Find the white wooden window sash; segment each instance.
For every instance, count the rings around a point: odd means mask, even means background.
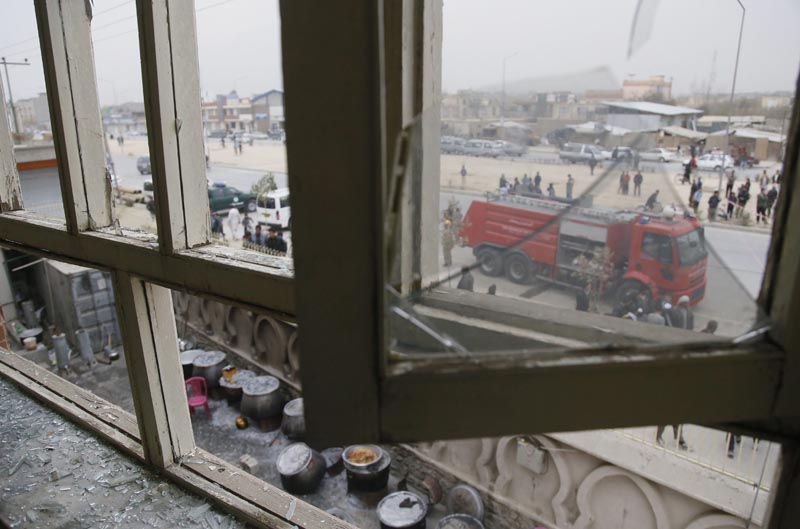
[[[36,0],[67,223],[48,221],[19,210],[10,141],[0,136],[2,167],[0,243],[115,272],[115,284],[127,301],[122,313],[125,345],[143,363],[131,372],[146,459],[178,476],[193,464],[174,466],[193,447],[181,398],[164,387],[177,363],[177,350],[159,336],[175,326],[166,286],[250,307],[297,316],[303,329],[303,382],[310,441],[410,440],[683,421],[708,422],[762,419],[775,435],[792,435],[798,410],[797,385],[781,384],[799,378],[794,352],[798,336],[788,315],[799,306],[797,244],[773,245],[769,287],[762,298],[776,322],[777,347],[759,343],[715,353],[676,351],[651,358],[620,358],[588,367],[577,360],[553,365],[503,365],[501,360],[470,366],[443,366],[402,374],[381,374],[384,269],[381,259],[382,201],[390,141],[397,135],[397,105],[408,105],[408,89],[382,92],[380,62],[397,65],[396,45],[401,50],[401,64],[418,72],[413,82],[428,97],[437,90],[438,66],[425,67],[423,45],[429,61],[441,60],[438,37],[430,29],[441,35],[441,3],[422,0],[345,0],[329,5],[303,0],[281,2],[289,162],[295,214],[297,282],[278,260],[247,264],[245,255],[202,245],[207,232],[186,225],[197,205],[174,196],[197,197],[197,127],[183,134],[194,112],[199,120],[199,98],[192,103],[187,83],[196,73],[196,55],[183,40],[193,38],[193,27],[168,25],[171,15],[190,9],[173,0],[138,2],[148,117],[156,131],[150,142],[155,158],[159,237],[132,238],[111,227],[109,191],[95,192],[104,163],[97,137],[99,116],[90,47],[85,3],[51,0]],[[225,483],[225,494],[207,484],[222,483],[196,467],[184,482],[264,524],[282,522],[252,507],[263,499],[277,515],[280,499],[259,498],[250,487]],[[778,211],[785,227],[800,225],[800,200],[784,200]],[[785,196],[796,196],[797,161],[789,163]],[[168,43],[173,59],[169,65],[152,54]],[[379,19],[402,24],[402,30],[378,32]],[[415,13],[416,28],[408,28],[405,12]],[[676,379],[682,387],[663,398]],[[173,63],[180,56],[188,58],[179,70]],[[387,75],[386,79],[408,80],[409,75]],[[791,138],[798,138],[796,116]]]

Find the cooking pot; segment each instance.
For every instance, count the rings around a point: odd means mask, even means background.
[[[205,352],[200,349],[189,349],[191,350],[186,350],[180,353],[180,361],[182,366],[184,379],[188,379],[192,376],[194,367],[194,361],[196,357]]]
[[[348,491],[375,492],[385,489],[388,483],[391,460],[390,454],[377,445],[352,445],[344,449],[342,457],[347,477]]]
[[[282,432],[289,438],[298,440],[303,438],[305,434],[305,430],[304,407],[302,398],[298,398],[288,402],[283,409],[283,420],[281,426]]]
[[[276,462],[277,469],[280,475],[283,488],[288,492],[295,494],[307,494],[312,492],[318,487],[324,476],[326,467],[325,462],[320,454],[303,443],[295,443],[286,447],[280,454]]]
[[[275,430],[280,424],[280,419],[286,399],[284,392],[280,389],[280,384],[277,378],[270,376],[256,376],[246,380],[242,387],[241,413],[261,423],[262,429]]]
[[[237,403],[242,400],[243,392],[243,386],[246,382],[248,380],[256,376],[253,371],[246,370],[242,370],[234,373],[230,382],[229,382],[224,375],[219,378],[219,385],[228,403],[233,404]]]
[[[193,376],[197,376],[205,378],[207,387],[210,390],[219,387],[219,379],[226,364],[226,360],[225,353],[221,351],[206,351],[194,357],[193,366]]]
[[[427,502],[415,493],[408,491],[399,491],[388,495],[380,501],[377,508],[377,512],[380,523],[381,529],[424,529],[427,512]]]

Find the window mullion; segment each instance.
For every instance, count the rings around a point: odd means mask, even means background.
[[[18,210],[23,208],[23,203],[19,177],[13,150],[13,143],[10,132],[8,120],[4,118],[0,120],[0,211],[5,212]],[[4,91],[0,82],[0,117],[7,116]]]
[[[189,453],[195,448],[193,433],[185,392],[176,337],[177,333],[170,290],[148,283],[118,270],[114,275],[114,287],[117,300],[116,304],[124,343],[124,352],[139,426],[146,459],[158,467],[164,468],[174,463],[176,459]]]
[[[301,373],[309,442],[313,444],[378,440],[378,362],[381,295],[380,228],[381,140],[378,25],[379,15],[377,2],[358,0],[323,2],[295,0],[281,3],[282,41],[286,111],[287,151],[292,200],[292,212],[297,308],[303,352]],[[331,392],[331,383],[340,390]]]
[[[149,126],[149,142],[161,253],[169,253],[207,243],[210,235],[207,179],[200,104],[200,94],[194,0],[138,0],[137,4],[146,114]]]
[[[102,126],[97,93],[90,27],[91,8],[89,3],[66,0],[36,0],[35,4],[55,147],[59,163],[59,175],[68,230],[73,233],[109,226],[112,221],[111,185],[106,173]]]

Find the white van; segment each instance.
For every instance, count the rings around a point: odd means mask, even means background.
[[[264,194],[259,197],[257,205],[257,223],[278,228],[291,230],[291,216],[289,188],[281,188]]]

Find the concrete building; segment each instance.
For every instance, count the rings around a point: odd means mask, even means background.
[[[253,124],[253,131],[266,132],[280,130],[284,129],[284,108],[283,104],[284,96],[283,92],[279,90],[271,90],[261,94],[254,96],[250,99],[252,108]]]
[[[50,130],[51,126],[48,102],[46,93],[40,93],[35,97],[15,101],[15,108],[20,127],[23,131],[44,130]]]
[[[103,110],[103,126],[106,133],[117,135],[125,135],[133,133],[139,133],[146,134],[147,130],[147,125],[145,113],[144,103],[140,102],[130,102],[122,104],[108,107]]]
[[[622,89],[623,95],[623,99],[635,101],[645,99],[657,99],[663,101],[670,101],[672,98],[671,90],[672,86],[672,80],[667,81],[664,75],[655,75],[645,79],[628,79],[624,80]]]
[[[606,124],[635,131],[655,131],[667,126],[677,126],[696,130],[697,118],[704,111],[692,108],[642,101],[618,102],[604,101]]]
[[[250,132],[254,131],[254,114],[250,99],[246,97],[241,98],[235,90],[225,95],[217,95],[215,99],[210,101],[203,101],[201,105],[203,125],[207,133],[213,130],[222,130],[227,131],[232,130]]]
[[[727,115],[707,115],[700,117],[697,121],[697,130],[710,133],[716,132],[727,128],[729,119]],[[730,117],[730,121],[731,127],[740,127],[761,126],[766,125],[766,117],[762,115],[736,115]]]
[[[777,108],[787,107],[791,105],[793,99],[791,95],[785,94],[776,94],[774,95],[767,95],[761,96],[761,106],[766,110]]]

